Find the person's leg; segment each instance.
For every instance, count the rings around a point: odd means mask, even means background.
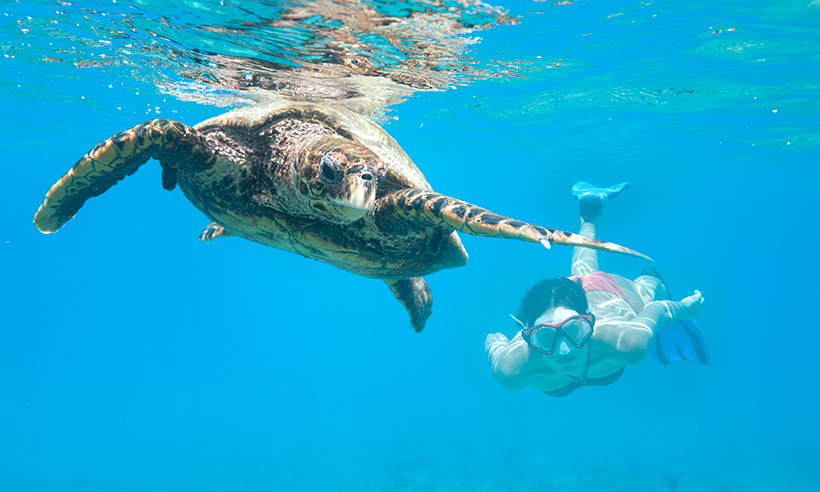
[[[642,297],[647,303],[656,300],[669,300],[670,298],[667,286],[663,278],[655,267],[647,267],[642,271],[640,276],[634,281],[639,292]]]
[[[606,188],[598,188],[584,182],[578,182],[573,187],[572,192],[579,203],[579,209],[582,223],[579,234],[594,240],[599,219],[605,203],[619,195],[622,191],[629,187],[630,183],[622,183],[618,185]],[[576,247],[573,251],[571,275],[576,276],[584,275],[599,271],[597,251],[593,249]]]
[[[642,302],[640,309],[650,302],[657,300],[668,300],[667,290],[664,283],[657,277],[648,274],[644,274],[634,280],[633,284]]]
[[[589,274],[599,270],[598,263],[598,257],[597,250],[590,248],[585,248],[575,247],[573,250],[571,271],[571,275],[576,276],[580,276]],[[597,216],[588,221],[582,218],[579,234],[594,240],[599,216]]]

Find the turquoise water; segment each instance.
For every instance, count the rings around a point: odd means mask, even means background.
[[[500,2],[484,5],[350,2],[342,15],[326,15],[331,3],[205,1],[177,3],[113,1],[0,3],[0,143],[4,151],[0,195],[0,485],[2,491],[191,490],[669,490],[817,490],[820,441],[816,323],[820,203],[820,5],[815,1],[689,2]],[[361,278],[315,261],[238,239],[199,243],[196,236],[208,222],[181,194],[162,190],[159,165],[152,163],[87,205],[56,235],[38,233],[30,221],[49,186],[98,141],[152,117],[170,117],[190,125],[239,105],[281,94],[317,100],[342,97],[393,134],[438,191],[519,219],[566,230],[578,229],[577,207],[568,190],[579,179],[602,185],[630,181],[633,187],[606,207],[598,236],[648,254],[678,295],[703,291],[706,306],[700,321],[712,351],[713,366],[679,365],[663,369],[646,360],[612,386],[580,389],[564,399],[551,399],[531,387],[511,394],[493,381],[482,347],[487,333],[517,331],[510,318],[526,288],[543,278],[568,275],[571,249],[461,236],[470,256],[469,266],[428,275],[436,305],[423,334],[412,333],[405,312],[380,281]],[[633,278],[648,264],[640,259],[601,254],[602,269]]]

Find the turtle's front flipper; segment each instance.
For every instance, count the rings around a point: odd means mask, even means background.
[[[385,281],[395,297],[405,308],[409,312],[412,327],[418,333],[423,330],[427,320],[431,313],[432,303],[432,297],[430,289],[427,283],[420,277],[413,277],[415,278],[392,280],[394,279],[385,279]]]
[[[99,144],[78,161],[46,194],[43,202],[34,217],[34,223],[41,232],[54,233],[77,213],[87,199],[101,194],[127,176],[132,174],[150,158],[159,159],[163,168],[162,178],[164,188],[171,190],[176,186],[176,170],[185,164],[197,170],[204,170],[212,165],[216,157],[207,146],[205,138],[194,129],[178,122],[162,119],[154,119],[113,136]]]
[[[471,235],[513,239],[540,243],[548,248],[553,244],[585,247],[649,259],[645,255],[616,244],[594,240],[574,233],[547,228],[523,222],[496,214],[474,205],[436,193],[417,189],[404,189],[388,195],[378,201],[375,212],[377,222],[386,226],[400,222],[424,223],[446,227]]]

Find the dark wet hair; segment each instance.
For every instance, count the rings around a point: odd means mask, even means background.
[[[580,314],[590,314],[586,295],[579,278],[577,281],[564,277],[560,278],[547,279],[540,282],[528,290],[521,302],[517,317],[529,327],[533,326],[536,320],[546,311],[553,308],[562,307],[574,310]]]

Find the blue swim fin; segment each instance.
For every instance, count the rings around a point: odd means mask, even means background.
[[[696,320],[681,320],[676,323],[659,331],[650,349],[653,360],[659,365],[666,367],[671,364],[686,361],[711,366],[711,357],[705,339]]]
[[[602,213],[603,207],[607,201],[615,198],[624,190],[630,187],[630,183],[627,182],[604,188],[599,188],[586,182],[578,181],[572,188],[572,194],[579,202],[580,211],[581,217],[585,220],[591,220]]]
[[[667,367],[671,364],[682,362],[693,362],[698,364],[710,366],[712,361],[705,338],[702,333],[699,324],[693,319],[680,320],[674,324],[659,331],[656,335],[650,349],[650,353],[654,361],[660,366]],[[654,267],[648,267],[642,274],[654,276],[666,285],[670,300],[679,301]]]

